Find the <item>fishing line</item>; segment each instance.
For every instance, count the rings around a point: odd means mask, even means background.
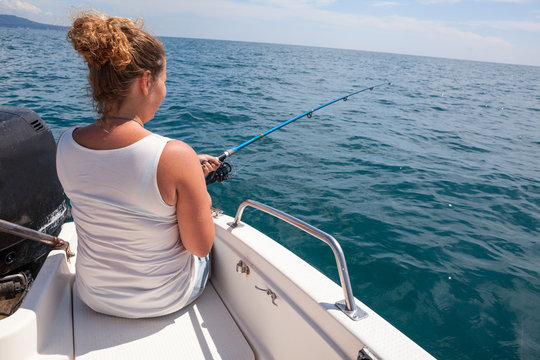
[[[280,124],[262,133],[255,136],[249,140],[225,151],[219,155],[217,157],[221,163],[220,167],[215,171],[207,175],[206,180],[206,185],[216,182],[221,182],[229,179],[233,167],[228,163],[223,161],[227,158],[231,156],[243,148],[251,144],[277,130],[303,117],[312,118],[313,113],[325,107],[335,103],[341,100],[347,101],[349,97],[368,90],[372,90],[375,88],[386,85],[391,85],[391,83],[387,81],[385,82],[356,91],[350,93],[318,106]]]

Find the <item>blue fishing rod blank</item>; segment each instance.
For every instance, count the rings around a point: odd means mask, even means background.
[[[310,118],[314,112],[341,100],[346,101],[349,97],[368,90],[372,90],[377,87],[392,84],[389,82],[385,82],[376,85],[364,88],[341,97],[335,99],[303,113],[276,126],[260,134],[241,144],[227,150],[218,156],[218,158],[221,162],[241,149],[264,137],[277,130],[301,118],[306,117]]]
[[[227,150],[222,153],[217,157],[222,164],[216,171],[207,175],[205,183],[210,184],[214,182],[221,182],[229,178],[232,168],[230,164],[223,162],[226,158],[231,156],[243,148],[279,129],[303,117],[311,118],[314,112],[341,100],[346,101],[349,97],[368,90],[372,90],[377,87],[392,84],[386,80],[385,82],[356,91],[350,93],[344,96],[342,96],[303,113],[276,126],[260,134],[241,144]]]

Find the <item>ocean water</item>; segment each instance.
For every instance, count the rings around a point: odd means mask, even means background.
[[[254,199],[290,213],[335,236],[344,249],[355,296],[439,359],[538,359],[540,348],[540,67],[530,67],[335,49],[163,37],[168,63],[167,97],[148,128],[160,134],[188,142],[197,152],[215,155],[309,109],[350,92],[388,80],[393,84],[362,93],[316,112],[311,119],[303,118],[242,150],[230,159],[235,169],[233,179],[208,187],[216,207],[233,216],[242,200]],[[64,32],[0,28],[0,104],[28,107],[44,118],[56,137],[69,126],[88,124],[95,119],[88,91],[85,66],[65,40]],[[242,219],[274,238],[338,282],[338,275],[331,252],[325,244],[258,211],[247,209]]]

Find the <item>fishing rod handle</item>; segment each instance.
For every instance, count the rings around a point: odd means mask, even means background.
[[[219,155],[217,157],[220,162],[222,162],[228,157],[233,155],[236,151],[232,149],[228,149]]]

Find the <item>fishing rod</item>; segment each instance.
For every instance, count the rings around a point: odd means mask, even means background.
[[[260,134],[241,144],[227,150],[217,156],[217,157],[221,163],[220,167],[215,171],[208,174],[206,178],[206,185],[216,182],[221,182],[230,178],[230,173],[232,170],[232,166],[228,163],[223,161],[227,158],[231,156],[243,148],[279,129],[303,117],[311,118],[313,113],[325,107],[335,103],[341,100],[347,101],[349,97],[368,90],[372,90],[375,88],[386,85],[391,85],[391,83],[388,81],[356,91],[340,97],[305,112],[274,127]]]

